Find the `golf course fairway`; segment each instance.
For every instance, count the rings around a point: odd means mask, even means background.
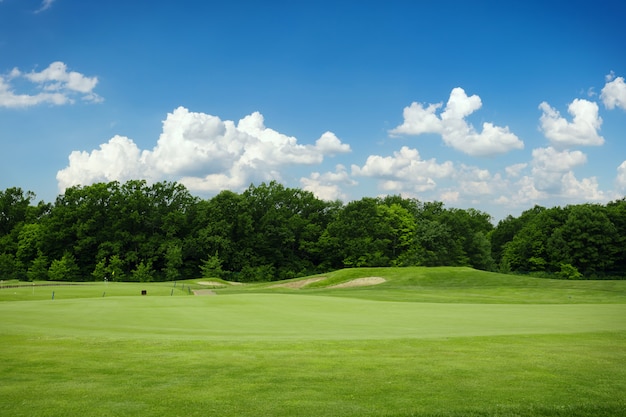
[[[172,283],[128,284],[115,283],[55,288],[57,299],[37,297],[33,288],[0,289],[0,416],[464,416],[620,416],[626,409],[626,303],[621,302],[626,292],[622,282],[559,282],[485,273],[464,268],[432,269],[438,280],[433,280],[428,268],[375,270],[352,270],[325,277],[329,284],[375,273],[386,279],[378,287],[334,289],[316,282],[310,289],[291,290],[264,284],[218,288],[208,296],[187,295]],[[425,293],[441,302],[413,301],[411,291]],[[494,302],[474,302],[478,293],[490,295]],[[541,301],[534,304],[526,298],[524,286]],[[560,287],[577,297],[562,299]],[[146,288],[149,295],[141,296],[138,288]]]

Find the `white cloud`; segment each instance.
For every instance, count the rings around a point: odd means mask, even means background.
[[[562,196],[579,201],[579,200],[586,201],[601,201],[606,200],[604,193],[599,189],[599,185],[596,177],[584,178],[580,181],[575,178],[574,174],[570,171],[565,174],[562,179]]]
[[[442,105],[441,103],[435,104],[430,104],[425,109],[422,104],[414,102],[408,107],[405,107],[403,111],[403,116],[404,120],[403,124],[390,131],[390,134],[395,135],[419,135],[425,133],[442,133],[442,120],[437,116],[436,112]]]
[[[547,198],[548,194],[544,191],[538,190],[532,177],[528,176],[523,176],[522,178],[510,187],[509,197],[501,197],[498,201],[502,203],[505,203],[511,206],[526,206],[530,204],[536,204],[541,200]]]
[[[484,196],[494,194],[498,188],[502,188],[502,180],[499,174],[492,175],[488,170],[470,166],[462,165],[459,170],[455,173],[455,179],[458,185],[459,193],[464,196],[470,199],[474,199],[478,196]]]
[[[614,109],[615,107],[619,107],[626,111],[626,84],[623,77],[616,77],[616,79],[612,73],[607,78],[607,82],[601,92],[600,96],[606,108],[610,109]]]
[[[167,115],[163,123],[162,132],[152,150],[140,150],[130,139],[116,136],[97,150],[89,152],[72,152],[68,167],[58,172],[57,178],[61,192],[68,186],[79,184],[86,185],[97,181],[124,180],[131,178],[144,178],[151,181],[165,179],[179,181],[193,191],[214,192],[224,189],[240,189],[256,181],[281,180],[281,172],[285,167],[295,165],[313,165],[321,163],[325,157],[350,151],[350,147],[342,143],[332,132],[326,132],[312,145],[300,145],[296,138],[282,134],[265,126],[263,117],[258,111],[243,118],[237,123],[204,113],[191,112],[182,106]]]
[[[440,200],[445,203],[450,204],[458,202],[460,197],[460,193],[457,191],[448,191],[441,193],[439,200]]]
[[[342,190],[342,186],[353,186],[357,184],[350,176],[344,165],[340,164],[336,166],[335,172],[328,172],[320,174],[319,172],[313,172],[308,177],[304,177],[300,179],[303,190],[311,192],[319,198],[328,201],[342,200],[344,201],[348,199],[347,195]]]
[[[602,121],[598,114],[599,110],[597,103],[582,99],[575,99],[568,107],[568,111],[573,117],[572,122],[568,122],[565,118],[561,117],[560,113],[544,101],[539,106],[543,113],[540,119],[541,129],[546,137],[550,140],[553,145],[562,148],[566,148],[574,146],[596,146],[604,144],[604,138],[598,134]]]
[[[532,163],[532,173],[536,188],[539,190],[554,193],[562,194],[563,177],[575,167],[585,164],[587,160],[586,155],[580,151],[559,151],[551,147],[546,148],[538,148],[533,150],[532,154],[533,158]]]
[[[43,0],[41,5],[40,8],[35,11],[35,13],[39,13],[44,11],[50,8],[55,0]]]
[[[49,65],[49,67],[39,72],[32,71],[24,76],[32,81],[43,85],[45,90],[54,91],[65,89],[82,93],[90,93],[96,85],[98,81],[97,77],[87,77],[77,72],[73,71],[68,72],[66,64],[58,61]]]
[[[378,179],[383,190],[396,192],[405,191],[420,192],[434,189],[436,185],[435,178],[449,178],[454,174],[453,162],[447,161],[439,165],[435,159],[422,160],[417,150],[405,146],[391,156],[384,157],[377,155],[372,155],[368,157],[364,166],[352,165],[352,174],[356,176],[369,177]]]
[[[7,76],[0,76],[0,107],[15,108],[24,108],[46,103],[56,105],[62,105],[74,102],[74,97],[80,97],[83,101],[101,102],[102,98],[93,91],[98,83],[98,77],[89,77],[74,71],[68,71],[66,64],[62,62],[54,62],[40,72],[24,73],[15,67]],[[15,79],[21,79],[29,81],[35,85],[36,92],[26,93],[16,93],[11,83]]]
[[[617,169],[617,173],[616,182],[618,189],[622,191],[626,191],[626,161],[625,161],[621,163]]]
[[[69,157],[69,166],[57,173],[57,180],[62,191],[69,186],[84,185],[99,182],[106,182],[115,180],[122,181],[144,177],[146,170],[145,162],[141,159],[141,151],[131,139],[121,136],[115,136],[106,143],[101,145],[98,150],[94,150],[90,153],[82,151],[73,151]]]
[[[334,133],[330,132],[325,132],[316,142],[315,147],[318,151],[326,155],[333,156],[337,154],[343,153],[347,153],[351,152],[350,144],[343,144],[337,137]]]
[[[506,127],[500,127],[488,122],[483,123],[481,132],[476,131],[474,127],[465,120],[466,117],[482,107],[482,103],[480,97],[476,95],[468,96],[462,88],[457,87],[453,89],[443,112],[438,116],[437,111],[442,107],[441,103],[425,106],[415,102],[403,110],[404,123],[389,131],[390,135],[418,135],[426,133],[440,134],[446,145],[472,156],[492,156],[506,153],[515,149],[523,149],[523,142]]]
[[[570,170],[577,166],[585,164],[587,160],[586,155],[580,151],[559,151],[552,147],[534,149],[532,153],[533,159],[533,172],[565,172]]]
[[[506,167],[505,170],[506,174],[510,177],[518,177],[522,174],[520,173],[529,165],[526,163],[519,163]]]
[[[33,106],[40,104],[47,103],[57,105],[62,105],[67,103],[71,100],[67,96],[61,93],[39,93],[31,95],[25,94],[16,94],[13,90],[10,84],[9,85],[1,75],[0,78],[0,107],[13,108],[21,108]]]

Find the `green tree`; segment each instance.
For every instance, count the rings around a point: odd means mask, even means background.
[[[551,261],[553,265],[560,265],[564,263],[572,265],[585,276],[598,274],[603,275],[613,267],[614,252],[617,247],[616,243],[620,240],[615,227],[606,214],[606,209],[599,205],[583,204],[570,207],[566,221],[559,227],[555,229],[554,233],[548,241],[548,248],[551,255]]]
[[[0,237],[9,234],[19,224],[27,221],[27,217],[30,205],[35,196],[33,192],[29,191],[25,192],[20,188],[16,187],[12,187],[0,192]]]
[[[614,226],[617,235],[614,241],[614,248],[610,252],[613,258],[612,261],[612,276],[626,276],[626,197],[619,200],[609,202],[606,207],[606,215]]]
[[[203,261],[202,266],[201,264],[202,277],[207,278],[221,278],[223,275],[222,262],[217,252],[213,255],[209,255],[207,259]]]
[[[0,279],[5,280],[18,279],[17,268],[14,254],[8,253],[0,253]]]
[[[490,241],[492,253],[492,258],[495,264],[499,266],[499,268],[509,268],[509,266],[502,263],[502,256],[505,244],[511,241],[519,231],[523,225],[523,217],[517,218],[510,215],[499,221],[495,228],[487,236]],[[509,272],[509,269],[501,272]]]
[[[523,220],[523,225],[513,239],[504,245],[501,262],[509,265],[511,271],[524,272],[544,272],[552,268],[557,257],[549,249],[548,242],[554,231],[564,223],[570,209],[557,207],[548,209],[536,206],[531,210],[522,214]]]
[[[107,282],[110,278],[108,277],[106,265],[106,261],[105,259],[101,259],[96,265],[91,275],[93,276],[96,281],[103,281],[107,280]]]
[[[26,272],[30,267],[32,262],[42,253],[45,255],[45,253],[42,249],[42,243],[44,239],[44,231],[42,227],[39,223],[30,223],[25,225],[22,228],[18,236],[17,250],[15,258],[18,276],[22,279],[26,277]]]
[[[165,265],[164,272],[165,276],[168,281],[173,281],[179,278],[180,276],[179,268],[183,265],[182,250],[182,245],[178,242],[174,240],[167,244],[166,248],[165,257]]]
[[[577,268],[570,264],[562,263],[560,271],[556,272],[557,277],[562,278],[560,279],[578,280],[583,278],[583,275],[579,272]]]
[[[29,281],[42,281],[48,279],[48,270],[49,266],[47,257],[40,252],[39,254],[33,261],[28,269],[26,274]]]
[[[457,247],[450,230],[447,226],[436,221],[427,219],[424,219],[418,222],[416,233],[417,237],[416,240],[419,247],[417,258],[420,265],[429,266],[439,266],[452,265],[456,256],[454,253]]]
[[[147,262],[141,261],[131,273],[132,280],[138,282],[152,282],[154,273],[151,263]]]
[[[107,276],[109,276],[112,281],[125,281],[124,265],[122,259],[117,255],[113,255],[109,260],[108,265],[106,269]]]
[[[367,197],[360,200],[350,202],[340,211],[335,219],[328,225],[327,232],[323,239],[327,247],[326,251],[334,251],[342,266],[353,267],[390,266],[392,253],[391,244],[393,235],[390,224],[384,216],[386,211],[378,208],[381,200]]]
[[[49,268],[48,273],[50,280],[57,281],[79,281],[80,277],[79,275],[80,271],[73,256],[68,252],[66,252],[61,259],[57,259],[53,260]]]

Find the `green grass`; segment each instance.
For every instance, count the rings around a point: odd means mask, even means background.
[[[571,281],[507,275],[464,268],[439,267],[435,268],[412,267],[410,268],[364,268],[346,269],[323,275],[325,279],[306,286],[305,291],[319,290],[325,293],[342,297],[354,297],[379,300],[422,302],[467,303],[527,303],[531,304],[594,303],[626,303],[626,280],[583,281]],[[389,282],[374,286],[356,288],[338,289],[329,292],[324,287],[367,276],[384,277]],[[232,292],[241,291],[240,287],[231,287],[226,290]],[[272,288],[272,291],[290,292],[288,290]],[[256,287],[257,290],[269,287],[265,284]]]
[[[181,283],[123,284],[110,282],[103,298],[103,284],[34,289],[0,289],[0,416],[462,416],[625,416],[626,366],[626,286],[617,281],[554,281],[486,273],[462,268],[409,268],[405,269],[356,269],[327,274],[327,280],[298,290],[273,287],[269,284],[228,286],[207,297],[188,296]],[[384,276],[388,282],[368,288],[326,289],[327,285],[366,276]],[[51,292],[53,288],[58,297],[38,297],[37,291]],[[194,282],[186,282],[186,286],[201,287]],[[538,301],[528,300],[527,291]]]
[[[111,282],[107,283],[101,282],[81,283],[21,282],[17,288],[6,288],[0,289],[0,301],[13,301],[52,300],[54,295],[54,300],[81,298],[97,298],[123,296],[134,296],[141,295],[144,289],[148,296],[168,296],[189,295],[189,288],[197,288],[199,286],[183,282],[149,283],[133,283]]]

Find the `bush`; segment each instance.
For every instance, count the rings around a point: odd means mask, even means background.
[[[559,279],[577,280],[582,279],[583,275],[578,271],[576,267],[570,264],[566,263],[560,263],[561,270],[555,274]]]

